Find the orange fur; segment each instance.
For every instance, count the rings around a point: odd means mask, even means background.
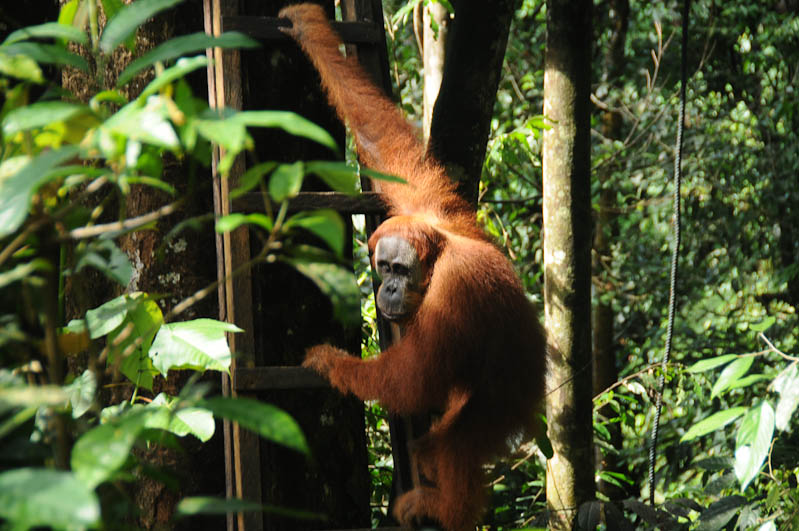
[[[354,58],[345,58],[339,51],[340,40],[317,5],[305,4],[286,8],[279,15],[291,19],[293,27],[285,31],[298,41],[317,69],[333,106],[353,131],[360,157],[366,166],[407,179],[408,184],[380,183],[391,215],[371,236],[369,246],[372,253],[379,238],[389,235],[401,236],[413,244],[423,265],[425,294],[416,312],[405,325],[403,338],[376,358],[364,361],[326,344],[309,349],[304,364],[325,375],[337,390],[366,399],[376,399],[391,411],[402,415],[436,411],[443,415],[417,443],[415,450],[422,472],[434,485],[418,487],[397,499],[394,514],[405,526],[431,516],[448,530],[457,531],[473,528],[484,508],[483,465],[506,449],[510,437],[530,431],[544,388],[545,339],[537,317],[509,261],[477,225],[473,209],[455,193],[455,187],[440,164],[425,155],[425,149],[397,109],[370,80]]]

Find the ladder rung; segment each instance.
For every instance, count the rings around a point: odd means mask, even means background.
[[[289,211],[294,212],[327,208],[333,209],[344,215],[362,214],[375,215],[381,215],[386,213],[386,208],[379,193],[371,192],[366,192],[355,195],[350,195],[337,192],[303,192],[289,201]],[[263,198],[259,192],[251,192],[243,195],[234,202],[234,211],[245,213],[261,212],[264,208]]]
[[[270,367],[239,367],[231,370],[234,391],[260,391],[286,389],[300,389],[323,388],[329,387],[327,381],[312,370],[297,366],[274,366]]]
[[[288,20],[271,17],[242,16],[224,16],[222,26],[225,31],[238,31],[256,39],[270,41],[288,39],[288,37],[277,28],[289,26]],[[374,23],[359,21],[350,21],[344,22],[332,21],[331,25],[339,34],[344,42],[348,44],[375,44],[380,43],[384,36],[382,27],[377,27]]]

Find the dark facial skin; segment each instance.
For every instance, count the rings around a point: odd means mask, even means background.
[[[377,306],[386,318],[393,321],[402,322],[412,316],[420,303],[423,295],[422,280],[422,268],[415,249],[408,241],[397,236],[387,236],[380,239],[375,247],[374,260],[377,270],[382,282],[377,295]]]

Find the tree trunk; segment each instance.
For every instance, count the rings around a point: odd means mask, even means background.
[[[614,317],[611,302],[600,300],[603,294],[613,289],[612,285],[604,280],[605,263],[611,260],[610,246],[615,218],[616,193],[609,183],[614,167],[606,166],[597,174],[600,180],[599,209],[594,239],[593,272],[597,281],[597,299],[593,322],[594,366],[594,396],[598,395],[618,380],[613,322]],[[629,15],[629,0],[610,0],[612,35],[606,52],[603,77],[609,94],[609,103],[613,103],[612,91],[619,89],[615,86],[624,66],[624,53]],[[602,113],[601,133],[607,140],[621,140],[622,115],[619,111],[609,108]],[[601,470],[614,471],[618,469],[616,453],[596,451],[597,463]],[[611,499],[621,499],[627,496],[625,490],[606,481],[599,481],[598,486],[601,493]],[[610,436],[609,445],[616,450],[621,450],[621,431],[618,422],[607,425]],[[615,416],[613,409],[608,405],[598,412],[608,418]]]
[[[476,205],[480,177],[484,162],[486,145],[510,26],[516,2],[512,0],[496,0],[492,2],[473,2],[469,0],[454,2],[455,16],[450,25],[443,76],[439,93],[433,112],[428,150],[447,167],[450,177],[458,181],[460,194]]]
[[[544,289],[546,324],[550,353],[547,377],[547,404],[548,434],[555,452],[547,467],[547,497],[551,529],[572,529],[579,505],[594,497],[594,475],[592,441],[592,406],[590,298],[591,246],[590,172],[590,127],[591,1],[548,0],[547,5],[547,45],[544,88],[544,114],[552,122],[552,128],[544,133],[543,156],[543,191],[545,284]]]
[[[423,129],[423,138],[427,141],[430,135],[433,111],[439,92],[443,76],[446,50],[446,42],[449,30],[450,14],[442,3],[431,3],[423,7],[422,22],[423,26],[422,37],[422,48],[424,72]]]

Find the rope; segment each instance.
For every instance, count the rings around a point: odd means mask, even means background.
[[[654,506],[655,486],[655,469],[656,451],[662,407],[662,399],[665,388],[665,376],[672,349],[673,328],[676,304],[676,285],[678,273],[678,262],[681,239],[680,194],[682,177],[681,170],[683,139],[683,128],[685,117],[686,86],[687,76],[687,30],[690,8],[690,0],[683,0],[681,52],[681,60],[679,104],[679,115],[677,127],[676,154],[674,165],[673,221],[674,243],[671,260],[668,318],[665,349],[661,365],[661,371],[658,381],[658,390],[656,398],[656,408],[649,452],[649,497],[650,505]]]

